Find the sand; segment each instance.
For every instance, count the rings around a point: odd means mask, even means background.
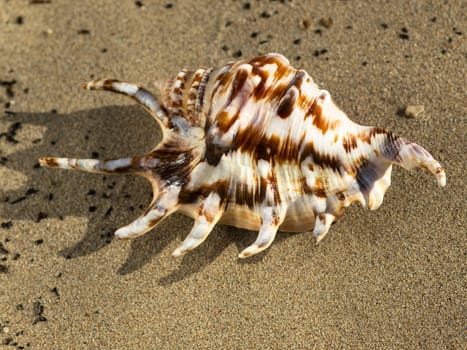
[[[458,349],[466,347],[466,283],[465,276],[466,218],[465,155],[466,77],[465,5],[460,1],[299,1],[80,1],[52,0],[38,5],[25,0],[0,0],[0,8],[0,180],[0,345],[6,349],[253,349]],[[150,187],[143,179],[121,176],[110,177],[37,168],[37,158],[44,155],[111,158],[136,154],[149,150],[160,138],[160,130],[145,112],[118,95],[80,91],[79,85],[90,78],[108,76],[152,86],[154,80],[170,77],[183,67],[216,66],[237,57],[248,57],[267,52],[279,52],[289,57],[293,65],[307,70],[352,119],[366,125],[384,126],[424,146],[446,167],[448,183],[444,189],[437,188],[434,178],[420,170],[409,172],[397,167],[393,173],[393,183],[381,208],[373,212],[353,205],[318,246],[310,234],[280,234],[268,252],[244,261],[237,260],[237,253],[255,239],[255,233],[219,225],[201,247],[177,261],[169,256],[191,228],[192,220],[176,214],[149,233],[133,242],[113,239],[114,230],[132,221],[150,202]],[[409,120],[401,112],[409,105],[423,105],[424,112]]]

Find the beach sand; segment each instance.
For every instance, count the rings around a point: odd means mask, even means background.
[[[466,8],[462,1],[279,1],[132,1],[52,0],[39,4],[25,0],[0,0],[0,168],[0,348],[28,349],[461,349],[466,347],[466,282],[465,278],[466,216],[465,118],[466,114]],[[249,57],[268,52],[281,52],[297,67],[305,69],[322,88],[328,89],[338,105],[357,123],[386,127],[428,149],[447,169],[447,187],[438,189],[434,177],[419,170],[410,172],[395,167],[392,184],[380,209],[371,212],[354,204],[318,246],[310,233],[280,235],[264,254],[240,261],[236,255],[254,240],[257,233],[218,225],[203,245],[179,260],[169,256],[190,230],[193,221],[176,213],[149,233],[131,242],[113,239],[114,230],[134,220],[151,201],[150,185],[143,179],[123,176],[104,176],[38,168],[38,156],[60,156],[113,158],[143,153],[160,141],[160,130],[147,113],[119,95],[81,90],[79,84],[94,77],[112,77],[140,83],[154,90],[153,81],[174,76],[182,67],[217,66],[237,57]],[[415,118],[406,118],[401,111],[408,105],[424,105],[424,112]]]

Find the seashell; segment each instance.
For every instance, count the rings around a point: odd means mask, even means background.
[[[423,148],[383,128],[362,126],[351,121],[333,102],[328,92],[319,88],[305,71],[294,69],[282,55],[272,53],[266,55],[230,63],[218,69],[202,68],[195,71],[182,70],[175,78],[159,84],[160,99],[144,88],[133,84],[111,79],[94,80],[83,85],[87,90],[107,90],[130,96],[147,110],[159,124],[163,132],[163,139],[152,151],[138,156],[111,160],[61,158],[46,157],[39,160],[43,166],[84,171],[93,173],[134,174],[142,176],[150,181],[153,191],[153,199],[146,211],[132,223],[117,230],[114,234],[123,239],[135,238],[149,231],[170,214],[178,211],[194,219],[194,227],[173,256],[180,256],[201,244],[217,223],[259,231],[256,241],[238,255],[241,259],[263,251],[270,246],[279,230],[289,232],[312,231],[318,242],[326,235],[332,223],[342,216],[345,208],[356,201],[372,210],[380,206],[391,179],[392,164],[396,164],[408,169],[419,167],[435,175],[439,186],[444,186],[446,181],[444,168]]]

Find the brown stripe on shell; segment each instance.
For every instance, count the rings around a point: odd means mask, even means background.
[[[198,216],[203,216],[206,220],[209,223],[213,223],[216,218],[216,213],[213,213],[212,210],[209,210],[203,205],[202,204],[199,208],[198,212]]]
[[[239,144],[237,140],[242,138],[242,134],[244,135],[245,131],[237,133],[232,141],[236,142],[237,146],[233,145],[231,141],[223,142],[217,142],[223,133],[225,135],[240,117],[243,108],[249,100],[251,92],[250,87],[251,83],[247,82],[250,73],[248,72],[246,68],[241,68],[236,72],[232,82],[232,86],[226,104],[222,110],[215,116],[213,124],[206,123],[205,129],[207,134],[205,142],[206,148],[205,153],[205,157],[210,165],[217,165],[221,157],[224,153],[235,149]],[[238,105],[233,114],[227,112],[234,99]]]
[[[201,68],[196,71],[192,77],[192,81],[191,82],[190,87],[186,101],[186,105],[185,112],[186,118],[190,123],[192,125],[196,125],[197,117],[196,108],[196,104],[198,97],[198,93],[201,82],[205,72],[205,68]]]
[[[228,98],[225,107],[219,112],[217,114],[214,119],[215,121],[214,127],[218,127],[221,132],[227,133],[228,131],[238,118],[242,108],[246,102],[249,96],[242,96],[242,101],[238,104],[240,105],[235,114],[233,115],[226,111],[226,110],[231,104],[238,96],[249,76],[249,72],[244,69],[239,69],[235,75],[232,82],[232,87]]]
[[[248,184],[227,179],[219,180],[211,184],[202,185],[192,190],[188,190],[186,187],[180,192],[179,199],[180,204],[192,204],[203,198],[206,198],[210,193],[214,192],[218,194],[221,198],[225,198],[227,203],[234,203],[238,205],[245,205],[250,208],[250,209],[265,201],[268,186],[269,186],[274,195],[273,203],[268,203],[271,205],[280,203],[281,201],[278,184],[278,180],[275,174],[271,173],[265,178],[259,178],[255,184]]]
[[[293,70],[284,60],[276,56],[271,56],[262,56],[254,58],[248,62],[252,68],[251,72],[255,76],[259,76],[260,80],[254,90],[254,95],[257,101],[263,98],[270,100],[282,97],[291,86],[300,86],[302,82],[296,83],[295,80],[301,77],[302,73],[296,73],[294,78],[287,84],[282,82],[285,78],[289,76]],[[273,74],[273,81],[267,85],[272,86],[272,93],[266,86],[266,81],[270,78],[269,71],[263,68],[264,66],[273,64],[277,67]]]
[[[215,127],[219,128],[220,132],[227,133],[228,131],[237,120],[239,115],[238,111],[233,115],[232,115],[228,112],[224,110],[221,110],[216,116],[215,121],[216,119]]]
[[[321,198],[326,198],[327,196],[327,190],[325,185],[322,179],[320,178],[316,178],[315,181],[315,186],[311,189],[313,194],[318,197]]]
[[[301,154],[300,158],[300,162],[301,162],[308,157],[311,156],[314,164],[324,169],[329,168],[336,172],[341,172],[343,169],[343,164],[341,160],[335,155],[329,154],[323,154],[318,152],[315,147],[313,141],[309,141],[304,147]]]
[[[367,130],[363,131],[358,134],[358,138],[363,142],[368,143],[366,144],[371,144],[371,140],[377,135],[391,133],[387,129],[379,127],[374,127],[369,130],[370,131]]]
[[[295,73],[295,74],[289,82],[286,87],[282,93],[283,95],[288,92],[290,88],[296,87],[299,92],[300,92],[301,86],[305,77],[307,76],[307,73],[305,71],[301,70],[297,70]],[[281,93],[280,91],[277,92]]]
[[[193,190],[189,190],[185,188],[181,191],[178,199],[180,204],[192,204],[197,202],[201,199],[207,197],[210,193],[215,192],[222,198],[227,199],[226,203],[234,203],[238,205],[245,205],[251,209],[260,203],[264,201],[266,191],[267,181],[260,182],[260,185],[253,186],[249,186],[243,183],[233,182],[229,179],[220,180],[208,185],[203,185]],[[233,183],[235,187],[231,187]]]
[[[348,175],[354,178],[356,178],[359,167],[364,163],[368,161],[368,156],[363,154],[360,154],[358,157],[353,160],[349,167],[348,166],[345,170]]]
[[[248,63],[252,65],[263,66],[271,64],[275,64],[281,71],[289,70],[290,71],[291,69],[287,62],[283,59],[282,60],[283,56],[279,57],[278,55],[262,55],[264,56],[260,56],[252,58]]]
[[[214,192],[218,194],[222,198],[227,198],[228,191],[229,181],[228,179],[224,179],[211,184],[202,185],[193,190],[188,190],[187,188],[183,188],[179,195],[178,200],[181,204],[192,204],[198,202],[200,199],[208,197],[210,193]]]
[[[183,185],[189,180],[190,174],[194,166],[193,163],[196,158],[193,149],[183,147],[183,143],[179,142],[176,140],[168,140],[161,145],[146,156],[149,159],[158,159],[160,162],[157,167],[151,167],[151,171],[158,175],[165,184],[170,185]]]
[[[268,160],[272,159],[277,152],[278,147],[280,142],[280,138],[276,135],[272,135],[270,138],[262,137],[260,142],[248,142],[248,139],[243,143],[241,148],[242,152],[246,152],[252,154],[256,160],[265,159],[263,160]]]
[[[382,153],[387,159],[392,160],[400,161],[399,153],[400,147],[400,137],[388,131],[386,134],[386,137],[381,146],[380,149]]]
[[[352,134],[347,134],[345,138],[344,136],[343,142],[343,146],[345,151],[348,153],[352,152],[352,151],[358,147],[358,139],[356,135]]]
[[[284,140],[278,134],[273,134],[269,136],[264,135],[264,131],[266,127],[265,120],[262,120],[263,123],[258,123],[254,128],[242,130],[239,131],[236,136],[235,141],[231,148],[233,150],[240,149],[242,153],[248,153],[257,161],[261,159],[272,161],[276,163],[291,162],[300,160],[300,149],[306,137],[306,132],[304,131],[299,141],[295,141],[289,134]]]
[[[51,168],[56,168],[59,166],[57,160],[57,158],[51,157],[43,157],[40,159],[40,163],[45,165]]]
[[[283,63],[286,63],[281,60],[277,59],[275,61],[277,68],[274,72],[274,74],[273,76],[275,81],[279,81],[283,79],[285,77],[289,76],[290,74],[293,70],[289,65]]]
[[[288,76],[284,76],[275,83],[273,88],[272,88],[270,93],[267,98],[269,101],[273,101],[275,99],[283,99],[285,95],[289,93],[290,89],[295,87],[298,93],[298,96],[296,96],[295,101],[300,100],[300,103],[303,103],[303,94],[301,94],[301,87],[303,83],[304,79],[308,74],[303,70],[298,70],[290,80],[290,81],[286,82],[285,79]],[[290,75],[290,72],[287,73]]]
[[[219,163],[222,156],[230,151],[230,146],[227,146],[217,145],[210,141],[216,137],[212,136],[214,137],[206,138],[206,145],[205,152],[203,158],[209,165],[213,166],[217,166]]]
[[[385,137],[376,141],[382,143],[376,147],[372,147],[376,149],[375,150],[379,149],[384,156],[389,160],[396,161],[401,161],[398,157],[399,150],[400,146],[400,137],[394,134],[385,128],[377,127],[373,127],[368,130],[360,132],[358,135],[358,137],[361,141],[369,144],[373,144],[374,138],[380,135],[384,135]]]
[[[234,63],[230,63],[221,68],[221,72],[216,78],[214,84],[213,90],[212,90],[210,98],[212,99],[212,97],[217,95],[219,89],[228,86],[233,77],[233,75],[231,69]],[[211,114],[212,105],[211,104],[208,114]]]
[[[212,68],[209,68],[204,71],[202,79],[199,86],[197,98],[195,106],[195,112],[197,113],[201,113],[203,105],[204,100],[204,96],[207,84],[208,84],[210,76],[213,70]]]
[[[40,159],[42,160],[41,161],[45,163],[47,167],[58,167],[59,165],[56,158],[50,157],[44,157]]]
[[[273,171],[269,174],[268,178],[268,182],[273,193],[274,199],[272,200],[275,202],[270,204],[273,205],[277,206],[277,204],[281,203],[281,196],[278,185],[278,180],[275,172]]]
[[[322,113],[322,109],[320,105],[318,105],[319,98],[314,98],[311,104],[307,110],[304,117],[305,121],[308,117],[314,118],[316,114],[320,114],[319,115]]]
[[[298,160],[299,156],[300,143],[294,142],[289,135],[284,141],[279,135],[274,134],[269,137],[263,136],[257,137],[258,134],[262,133],[261,128],[255,128],[251,130],[245,130],[237,135],[236,145],[242,152],[251,154],[255,160],[263,159],[277,163],[290,162],[296,160]]]
[[[176,77],[172,82],[169,88],[166,102],[168,108],[178,113],[183,113],[183,96],[186,83],[190,77],[192,73],[186,70],[181,70]],[[180,82],[177,84],[175,83]]]
[[[301,90],[301,86],[303,83],[304,79],[307,75],[306,71],[301,70],[297,70],[292,78],[288,82],[284,79],[288,76],[281,77],[283,78],[276,82],[274,86],[270,95],[269,100],[272,100],[278,98],[282,98],[291,88],[296,87],[300,95]]]
[[[338,120],[329,120],[329,116],[324,116],[323,114],[322,105],[328,95],[328,92],[321,92],[321,94],[315,98],[306,112],[304,119],[311,117],[312,119],[312,124],[321,131],[324,136],[329,129],[334,130],[342,123]]]
[[[227,100],[227,105],[230,105],[234,99],[238,96],[239,93],[242,89],[245,83],[249,77],[250,72],[249,72],[245,69],[239,69],[236,73],[232,81],[232,88],[231,88],[229,96]]]
[[[120,81],[116,79],[108,79],[104,81],[103,85],[103,89],[105,90],[109,90],[113,91],[113,89],[112,85],[115,83],[119,83]],[[114,92],[118,93],[123,94],[123,92],[117,91]]]
[[[256,100],[260,100],[262,98],[267,95],[266,83],[269,77],[269,72],[265,70],[260,68],[256,63],[251,63],[252,67],[252,71],[253,77],[256,76],[260,77],[260,81],[259,82],[255,88],[253,94]]]

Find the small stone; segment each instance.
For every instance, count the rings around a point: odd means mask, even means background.
[[[312,24],[310,19],[308,18],[306,18],[302,20],[302,26],[306,29],[310,28],[311,24]]]
[[[91,34],[90,30],[88,29],[82,28],[84,29],[79,29],[77,32],[77,34],[82,35],[87,35]]]
[[[36,300],[33,304],[33,310],[34,316],[42,316],[44,312],[44,306],[41,301],[42,300]]]
[[[405,33],[401,33],[400,32],[399,37],[404,40],[409,40],[409,35]]]
[[[332,18],[328,16],[324,17],[319,20],[319,24],[324,27],[328,29],[332,26],[333,22]]]
[[[38,223],[42,220],[48,217],[48,214],[45,212],[39,212],[37,215],[36,222]]]
[[[0,242],[0,254],[4,255],[8,255],[9,253],[9,251],[4,247],[3,243]]]
[[[420,114],[424,112],[424,106],[422,105],[409,105],[405,108],[404,112],[404,116],[407,118],[417,118]]]

